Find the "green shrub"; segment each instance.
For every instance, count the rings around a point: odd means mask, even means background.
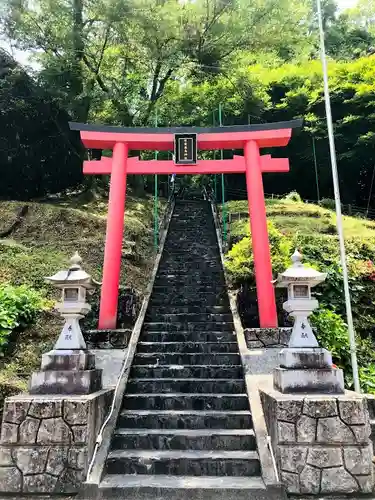
[[[301,197],[298,192],[294,191],[293,191],[289,193],[282,199],[290,201],[297,202],[301,203],[303,201]]]
[[[226,256],[225,265],[234,282],[247,281],[254,281],[254,263],[251,239],[251,235],[243,238],[233,246]],[[273,271],[275,275],[283,270],[289,265],[291,252],[292,248],[291,243],[281,232],[276,229],[272,222],[268,222],[268,232],[271,252],[271,256]],[[242,226],[244,231],[249,235],[249,224],[247,223]]]
[[[333,362],[344,371],[347,388],[353,388],[350,346],[347,326],[341,316],[327,309],[321,308],[311,316],[311,321],[317,330],[317,335],[320,345],[330,351],[333,358]],[[371,339],[363,339],[357,336],[356,343],[361,388],[363,392],[375,394],[375,367],[374,363],[375,357],[375,349]]]
[[[320,206],[331,210],[335,210],[335,201],[334,199],[326,198],[322,198],[324,199],[320,200]]]
[[[18,286],[12,286],[7,284],[0,286],[0,353],[2,354],[9,340],[10,334],[15,330],[22,330],[35,321],[37,314],[47,306],[47,303],[40,293],[24,285]]]

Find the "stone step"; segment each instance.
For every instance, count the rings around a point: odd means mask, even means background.
[[[148,342],[219,342],[236,342],[236,335],[232,332],[200,332],[196,331],[190,332],[185,331],[177,332],[144,331],[141,333],[141,341]]]
[[[197,277],[206,276],[210,277],[215,276],[220,276],[223,272],[221,266],[217,265],[203,265],[205,264],[195,266],[186,264],[181,262],[176,262],[173,264],[165,264],[160,266],[158,272],[158,276],[165,275],[182,275],[184,276],[188,274]]]
[[[223,322],[223,323],[232,321],[232,313],[193,313],[184,313],[186,312],[178,313],[172,313],[168,314],[152,310],[147,312],[146,317],[146,321],[152,320],[156,322],[172,323],[176,322],[177,323],[186,322],[184,323],[216,322]]]
[[[145,394],[126,394],[123,400],[123,409],[136,410],[172,410],[217,411],[225,411],[248,410],[249,406],[247,394],[200,394],[178,393],[163,393],[159,394],[153,393]]]
[[[191,255],[201,259],[202,253],[206,256],[211,256],[216,257],[220,260],[220,256],[217,244],[217,240],[213,241],[211,245],[201,246],[200,241],[198,246],[192,247],[188,249],[175,245],[174,244],[172,248],[168,248],[168,240],[167,240],[164,247],[164,255],[173,256],[178,257]]]
[[[116,475],[105,475],[99,487],[99,496],[98,500],[126,498],[128,500],[240,500],[275,500],[283,498],[281,490],[276,497],[267,490],[261,477],[247,477],[213,476],[209,477],[205,476],[192,476],[134,475],[114,474]]]
[[[187,237],[184,233],[178,234],[174,233],[172,228],[170,228],[167,243],[167,249],[174,248],[179,247],[177,248],[183,249],[190,245],[196,248],[200,247],[203,251],[207,247],[211,249],[217,248],[217,243],[216,236],[208,234],[203,235],[198,231],[194,234],[187,235]]]
[[[130,379],[127,384],[126,389],[127,394],[146,393],[193,393],[197,394],[206,393],[218,394],[222,393],[239,394],[246,394],[246,389],[244,379],[204,379],[200,378],[194,379],[189,379],[183,378],[179,379],[173,378],[164,378],[158,379],[152,378],[148,379],[142,378]]]
[[[186,261],[185,256],[179,256],[174,255],[168,262],[162,261],[158,269],[158,273],[163,272],[178,273],[182,273],[186,272],[185,269],[189,269],[193,273],[197,274],[202,272],[206,270],[211,274],[223,272],[223,269],[220,261],[217,259],[213,262],[208,263],[197,255],[195,256],[193,261]],[[186,254],[191,254],[190,250],[186,250]]]
[[[186,274],[185,276],[181,276],[178,278],[173,278],[165,276],[157,276],[155,280],[155,285],[157,286],[168,287],[181,289],[185,287],[192,287],[197,286],[206,289],[210,287],[220,287],[222,291],[226,287],[225,282],[224,275],[220,278],[216,277],[212,278],[208,276],[204,276],[199,278]]]
[[[232,321],[228,322],[217,322],[212,321],[196,322],[178,322],[168,323],[160,321],[149,321],[144,323],[143,330],[145,332],[151,331],[170,332],[178,332],[185,331],[194,332],[198,331],[202,332],[207,331],[211,331],[234,332],[234,325]]]
[[[143,341],[138,343],[137,348],[137,353],[158,353],[162,352],[177,353],[238,353],[239,350],[237,342],[226,343],[224,342],[213,342],[209,343],[205,342],[200,343],[196,342],[147,342]]]
[[[186,285],[181,287],[170,284],[170,285],[161,285],[154,284],[151,300],[155,297],[165,297],[166,293],[172,297],[177,295],[181,295],[183,297],[187,297],[196,296],[198,297],[206,295],[209,296],[218,294],[228,296],[224,285],[219,285],[191,285]]]
[[[147,312],[150,316],[157,315],[165,316],[186,314],[193,315],[198,315],[199,319],[203,315],[211,315],[222,314],[231,315],[229,304],[225,306],[226,305],[217,305],[207,306],[203,304],[197,305],[179,305],[169,304],[164,306],[160,305],[150,306]]]
[[[174,450],[256,450],[255,432],[251,429],[241,429],[227,430],[221,429],[217,430],[205,429],[139,429],[141,430],[119,428],[115,431],[112,443],[112,449]]]
[[[111,474],[154,474],[184,476],[184,475],[205,476],[260,476],[260,465],[257,451],[197,451],[193,450],[189,451],[176,450],[112,450],[108,455],[106,463],[106,473]]]
[[[227,311],[230,311],[228,297],[223,292],[221,295],[217,294],[198,294],[187,297],[181,294],[177,295],[163,296],[161,294],[153,295],[149,303],[149,307],[156,307],[173,306],[180,309],[187,306],[194,308],[199,307],[204,308],[221,307],[225,306]]]
[[[175,365],[171,366],[139,365],[134,364],[131,369],[130,374],[131,378],[154,378],[158,379],[163,378],[200,378],[204,379],[211,378],[230,378],[237,379],[243,377],[243,368],[239,365],[218,365],[214,366],[190,365]]]
[[[165,352],[161,353],[136,353],[134,360],[134,365],[152,365],[156,366],[163,365],[202,365],[206,366],[215,365],[240,365],[241,362],[239,354],[229,353],[207,353],[203,354],[195,353],[172,353]]]
[[[250,411],[206,411],[180,410],[176,411],[136,410],[122,410],[119,417],[118,428],[135,428],[158,429],[252,429],[252,419]]]
[[[179,279],[183,278],[187,278],[186,274],[188,272],[190,277],[198,278],[202,278],[204,277],[209,278],[222,277],[223,273],[222,269],[212,269],[214,270],[204,268],[200,269],[192,269],[188,271],[182,269],[178,270],[160,269],[157,274],[157,278],[164,277],[169,279],[173,279],[177,278]]]

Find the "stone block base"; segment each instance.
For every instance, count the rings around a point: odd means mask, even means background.
[[[30,394],[53,394],[80,395],[93,393],[101,389],[102,379],[101,380],[102,371],[99,369],[95,369],[91,370],[82,370],[78,371],[64,370],[56,371],[44,371],[34,372],[31,377],[29,387]]]
[[[4,410],[0,444],[0,493],[37,494],[77,493],[86,477],[88,463],[93,451],[96,437],[107,413],[111,402],[112,391],[104,390],[85,396],[15,396],[6,400]]]
[[[330,352],[322,348],[287,348],[280,351],[280,364],[281,368],[292,369],[328,369],[332,368],[332,357]]]
[[[286,395],[271,389],[262,388],[261,397],[266,421],[282,483],[289,494],[309,495],[354,494],[371,493],[374,487],[373,464],[373,448],[370,438],[370,425],[366,399],[360,395],[347,392],[343,395],[333,396],[328,395],[318,396]]]
[[[274,388],[282,393],[304,393],[308,394],[312,393],[325,394],[340,394],[344,393],[344,382],[343,371],[337,368],[317,369],[294,369],[276,368],[274,371]]]
[[[67,351],[61,350],[54,350],[42,355],[41,371],[62,371],[71,370],[75,371],[82,370],[90,370],[95,369],[95,357],[93,354],[83,350],[71,350]]]

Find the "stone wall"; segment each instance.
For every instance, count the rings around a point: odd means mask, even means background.
[[[275,368],[280,366],[279,354],[282,349],[287,346],[291,335],[292,328],[248,328],[243,331],[246,344],[247,350],[242,353],[246,373],[253,375],[267,374],[271,374]]]
[[[341,396],[317,396],[285,395],[273,390],[261,389],[261,396],[269,434],[270,434],[281,480],[289,493],[307,495],[369,493],[373,490],[374,481],[372,460],[373,456],[373,447],[370,438],[370,424],[366,398],[348,392]]]
[[[97,435],[107,413],[112,399],[112,390],[103,390],[93,394],[82,396],[34,396],[24,395],[8,398],[5,403],[0,443],[0,493],[76,493],[85,479],[89,461],[91,457]]]
[[[280,348],[287,347],[291,336],[292,328],[248,328],[244,330],[244,334],[246,341],[247,347],[248,349],[271,348]]]

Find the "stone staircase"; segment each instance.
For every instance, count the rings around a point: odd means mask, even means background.
[[[99,489],[101,498],[184,500],[216,500],[269,498],[263,481],[238,347],[230,310],[210,206],[207,202],[177,200],[144,325],[131,370],[122,407]]]

